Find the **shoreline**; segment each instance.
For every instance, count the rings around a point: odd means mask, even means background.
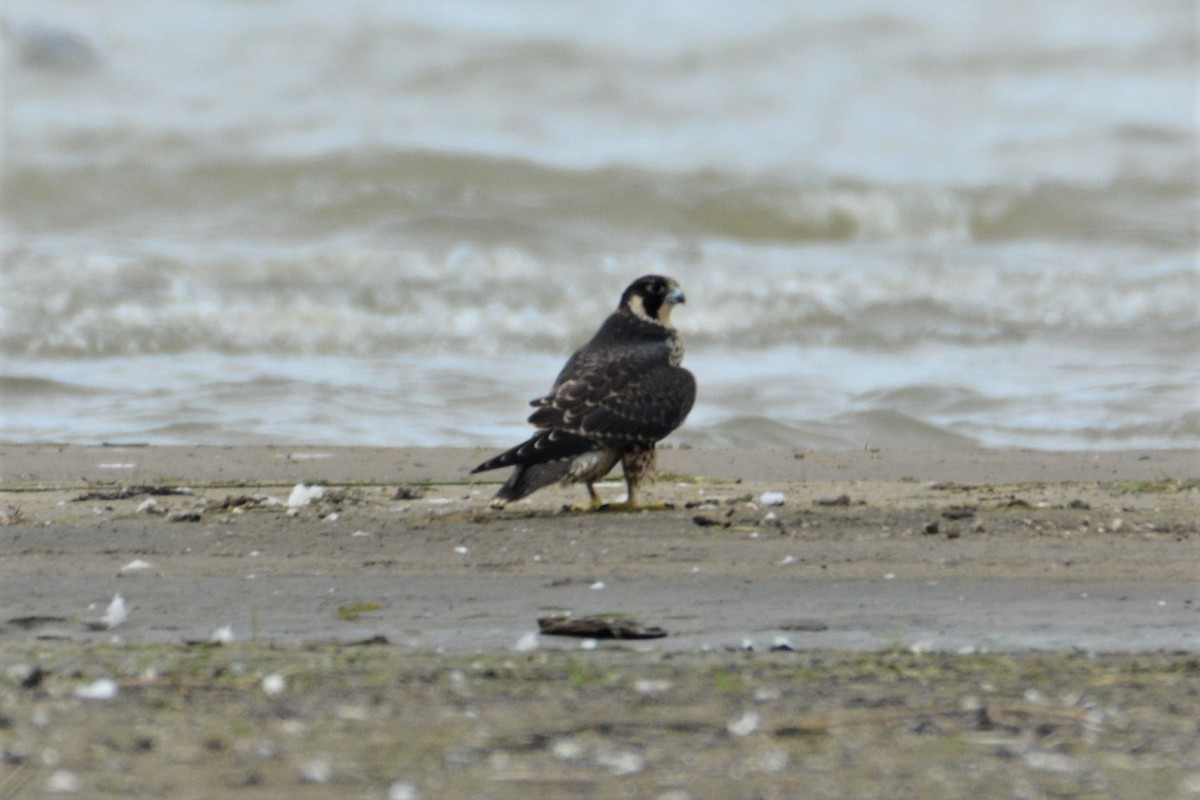
[[[83,630],[79,621],[119,592],[139,608],[121,630],[129,641],[163,642],[205,639],[222,626],[277,642],[351,641],[376,635],[412,647],[504,651],[535,630],[537,617],[549,611],[635,614],[671,633],[646,648],[685,652],[786,640],[799,649],[869,649],[895,644],[951,652],[998,650],[1200,650],[1200,473],[1195,452],[1044,453],[1020,451],[957,453],[726,451],[663,449],[658,480],[646,498],[674,504],[672,510],[644,513],[564,513],[563,506],[581,500],[582,487],[550,487],[499,513],[485,508],[501,472],[486,482],[468,480],[469,469],[491,450],[286,447],[111,447],[7,445],[0,447],[0,578],[0,604],[18,616],[62,619],[48,630],[0,629],[7,636],[93,641],[106,635]],[[325,497],[289,510],[289,495],[297,483],[325,486]],[[381,609],[353,626],[338,618],[340,607],[364,603]],[[619,479],[598,485],[602,495],[617,500],[624,491]],[[760,502],[764,492],[783,495],[778,507]],[[542,636],[548,648],[576,645]],[[150,565],[132,573],[126,566],[140,560]]]
[[[171,445],[113,444],[98,445],[0,443],[0,487],[19,488],[42,483],[177,480],[286,482],[315,477],[330,483],[499,482],[500,471],[472,477],[468,471],[501,448],[331,447],[308,445]],[[996,449],[928,451],[695,449],[666,446],[659,449],[659,472],[666,475],[698,476],[711,480],[778,481],[915,480],[970,484],[1042,482],[1192,480],[1200,477],[1200,450],[1187,448],[1151,450],[1051,451]]]

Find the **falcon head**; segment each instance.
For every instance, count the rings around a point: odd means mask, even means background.
[[[670,327],[670,315],[674,306],[685,302],[685,294],[677,282],[673,278],[657,275],[647,275],[636,280],[626,288],[621,297],[619,309],[627,310],[635,316]]]

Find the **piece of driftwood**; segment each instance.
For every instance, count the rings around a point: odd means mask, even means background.
[[[661,627],[645,625],[638,620],[620,615],[601,615],[576,616],[562,614],[537,618],[540,634],[600,639],[646,639],[661,638],[669,635]]]
[[[102,500],[117,500],[128,499],[142,495],[161,496],[184,495],[194,495],[193,489],[186,487],[139,485],[132,485],[113,490],[93,490],[80,495],[74,498],[74,502]]]
[[[67,622],[67,618],[58,616],[40,615],[34,615],[30,616],[16,617],[7,620],[8,624],[16,626],[25,630],[29,630],[51,624]]]

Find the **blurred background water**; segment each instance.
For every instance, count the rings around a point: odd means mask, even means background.
[[[590,336],[630,280],[649,271],[676,276],[689,300],[675,315],[701,388],[697,408],[675,440],[699,446],[933,448],[984,445],[1059,449],[1200,446],[1200,270],[1197,263],[1197,5],[1189,0],[846,0],[838,3],[497,0],[427,3],[297,0],[9,0],[3,23],[2,438],[9,441],[426,445],[508,445],[525,434],[526,401],[546,390],[566,355]]]

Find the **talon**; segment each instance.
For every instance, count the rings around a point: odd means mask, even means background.
[[[568,510],[574,512],[589,512],[601,510],[605,504],[600,496],[595,490],[593,483],[589,481],[586,485],[589,495],[589,504],[574,503],[564,507],[564,510]]]
[[[609,503],[604,504],[595,510],[606,512],[627,512],[650,511],[659,511],[670,510],[674,508],[674,504],[659,502],[639,502],[621,501],[623,502]]]

